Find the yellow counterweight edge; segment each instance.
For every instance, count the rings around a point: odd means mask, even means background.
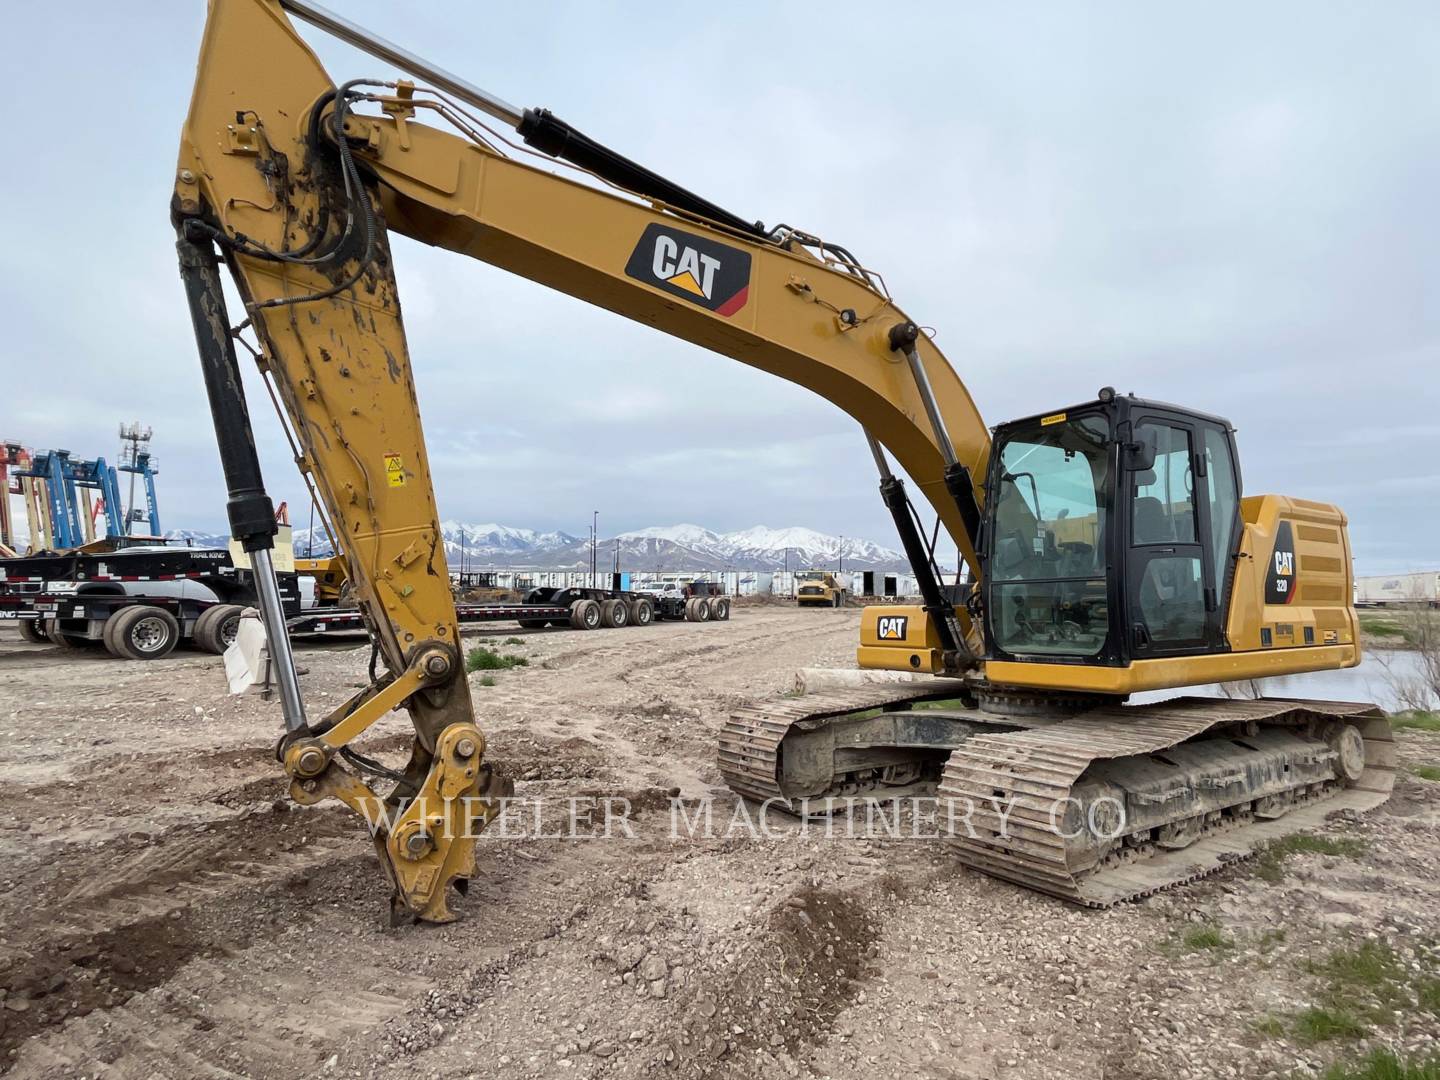
[[[1138,660],[1125,667],[1114,667],[1011,661],[986,661],[985,676],[991,684],[1092,692],[1119,695],[1151,690],[1174,689],[1230,681],[1353,667],[1358,661],[1358,649],[1352,644]]]

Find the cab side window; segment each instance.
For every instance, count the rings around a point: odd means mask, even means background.
[[[1152,444],[1156,451],[1153,467],[1133,475],[1133,544],[1193,543],[1196,539],[1194,484],[1191,465],[1190,435],[1186,430],[1156,423],[1141,423],[1136,430],[1140,440]]]
[[[1213,579],[1217,592],[1224,589],[1238,515],[1239,492],[1229,439],[1224,431],[1207,427],[1203,438],[1208,484],[1209,514]]]
[[[1189,430],[1155,421],[1143,421],[1136,426],[1137,440],[1155,448],[1153,467],[1131,473],[1131,539],[1138,565],[1138,614],[1144,627],[1147,647],[1153,650],[1191,647],[1205,636],[1206,616],[1201,545],[1197,543],[1197,520],[1191,437]]]

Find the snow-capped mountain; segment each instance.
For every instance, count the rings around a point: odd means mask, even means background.
[[[870,568],[904,561],[901,554],[868,540],[854,537],[835,537],[802,527],[771,529],[764,526],[757,527],[728,534],[723,538],[732,558],[738,560],[764,561],[788,550],[790,567],[812,563],[818,566],[830,566],[843,554],[845,561],[854,564],[856,568]]]
[[[598,541],[597,561],[602,572],[612,569],[618,554],[622,570],[690,571],[726,569],[761,570],[836,567],[843,552],[844,565],[858,569],[903,569],[906,564],[900,553],[863,538],[833,536],[803,527],[773,528],[758,526],[731,533],[719,533],[691,523],[631,530]],[[446,556],[452,570],[490,568],[584,569],[590,565],[591,550],[589,538],[491,523],[474,524],[448,520],[441,524]],[[310,549],[308,530],[296,528],[293,534],[294,549],[302,558]],[[330,553],[328,539],[317,526],[313,551],[317,556]]]
[[[164,538],[168,541],[184,541],[195,547],[226,547],[230,540],[230,536],[227,532],[213,533],[187,529],[171,529],[164,532]]]
[[[446,544],[447,550],[451,547],[481,556],[505,554],[563,547],[576,542],[578,538],[562,532],[540,532],[525,528],[517,528],[496,524],[470,524],[449,520],[441,523],[441,532]]]
[[[627,540],[634,539],[656,539],[692,547],[703,547],[717,545],[723,541],[721,536],[701,526],[690,524],[680,524],[669,526],[654,526],[618,534],[615,539]]]

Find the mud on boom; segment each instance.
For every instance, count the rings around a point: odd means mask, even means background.
[[[326,717],[308,717],[284,641],[278,598],[263,596],[288,730],[279,751],[300,802],[333,796],[368,815],[376,783],[392,784],[378,841],[399,917],[448,920],[447,888],[474,874],[473,834],[493,815],[496,794],[457,648],[455,619],[389,244],[392,231],[492,264],[814,390],[860,422],[875,460],[881,491],[920,586],[922,604],[865,611],[858,662],[934,677],[905,689],[779,702],[737,714],[721,736],[720,770],[735,791],[813,813],[840,798],[925,792],[1013,801],[1010,829],[991,819],[956,855],[981,870],[1079,902],[1101,904],[1190,878],[1327,808],[1369,806],[1386,798],[1394,771],[1386,722],[1371,705],[1181,699],[1136,708],[1122,704],[1130,693],[1351,666],[1360,662],[1345,516],[1333,506],[1275,495],[1243,496],[1233,430],[1218,416],[1108,392],[989,430],[954,369],[864,263],[836,241],[730,212],[613,151],[543,109],[521,110],[305,0],[212,0],[176,172],[171,216],[227,482],[232,530],[264,575],[273,523],[241,393],[231,324],[252,336],[342,547],[380,661],[374,683]],[[349,741],[395,706],[408,708],[416,730],[412,758],[397,782],[348,751]],[[377,57],[380,73],[334,80],[295,31],[295,15]],[[958,547],[975,583],[964,597],[944,588],[903,472]],[[1124,811],[1119,828],[1051,829],[1053,801],[1103,795]],[[232,320],[219,285],[224,265],[246,309]],[[923,698],[947,700],[949,708],[909,709]]]

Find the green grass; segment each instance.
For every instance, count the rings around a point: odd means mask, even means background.
[[[1392,1026],[1398,1013],[1410,1013],[1416,1008],[1440,1016],[1440,977],[1431,974],[1415,979],[1401,956],[1385,942],[1363,941],[1334,948],[1320,959],[1306,962],[1303,970],[1324,980],[1312,1006],[1282,1019],[1269,1014],[1251,1023],[1251,1029],[1259,1035],[1278,1039],[1288,1033],[1306,1044],[1365,1038],[1376,1028]],[[1402,1068],[1393,1058],[1383,1066],[1393,1071],[1376,1071],[1375,1054],[1363,1061],[1336,1067],[1346,1069],[1333,1074],[1345,1078],[1392,1077],[1440,1080],[1440,1075],[1423,1070],[1436,1068],[1440,1058]],[[1434,968],[1433,958],[1422,958],[1422,965]],[[1408,1073],[1405,1068],[1422,1070]]]
[[[524,640],[518,637],[513,636],[508,638],[504,641],[504,644],[509,645],[523,645],[525,644]]]
[[[1418,1005],[1423,1010],[1440,1016],[1440,978],[1428,977],[1416,983],[1415,988]]]
[[[1363,841],[1353,838],[1321,836],[1306,834],[1294,834],[1268,844],[1256,860],[1256,873],[1261,879],[1273,884],[1283,880],[1282,862],[1292,854],[1320,854],[1339,857],[1354,858],[1364,854],[1367,849]]]
[[[1410,768],[1414,775],[1424,780],[1440,782],[1440,766],[1424,765],[1421,765]]]
[[[1260,1019],[1252,1022],[1251,1027],[1258,1034],[1268,1038],[1282,1038],[1286,1030],[1283,1020],[1272,1015],[1267,1015]]]
[[[1440,1080],[1440,1059],[1434,1058],[1424,1062],[1404,1062],[1389,1051],[1381,1049],[1373,1052],[1358,1062],[1332,1064],[1323,1075],[1323,1080]]]
[[[1312,973],[1326,977],[1330,981],[1332,993],[1348,992],[1358,988],[1379,989],[1404,977],[1404,969],[1394,952],[1387,944],[1373,941],[1366,941],[1353,948],[1338,948],[1329,953],[1322,962],[1307,965]]]
[[[1286,941],[1286,930],[1266,930],[1255,940],[1256,948],[1263,953],[1267,953]]]
[[[491,649],[481,646],[477,646],[468,652],[466,664],[466,671],[471,672],[486,670],[505,670],[528,665],[528,658],[511,654],[503,655]]]
[[[1360,617],[1361,630],[1373,637],[1385,639],[1386,646],[1411,646],[1422,649],[1436,640],[1435,636],[1440,627],[1440,622],[1432,612],[1411,611],[1381,614],[1367,614]]]
[[[1394,729],[1410,729],[1431,732],[1440,732],[1440,712],[1411,710],[1391,716],[1391,724]]]
[[[1298,1038],[1307,1043],[1360,1038],[1368,1034],[1369,1028],[1360,1018],[1344,1008],[1329,1008],[1313,1005],[1295,1016],[1295,1033]]]
[[[492,687],[496,685],[496,679],[490,675],[484,675],[479,681],[479,685],[483,687]]]
[[[1191,951],[1228,949],[1233,947],[1233,941],[1224,935],[1218,927],[1210,925],[1188,927],[1182,938],[1184,948]]]
[[[1406,634],[1404,629],[1390,621],[1386,616],[1367,616],[1360,617],[1360,624],[1362,631],[1377,637],[1397,637],[1404,638]]]

